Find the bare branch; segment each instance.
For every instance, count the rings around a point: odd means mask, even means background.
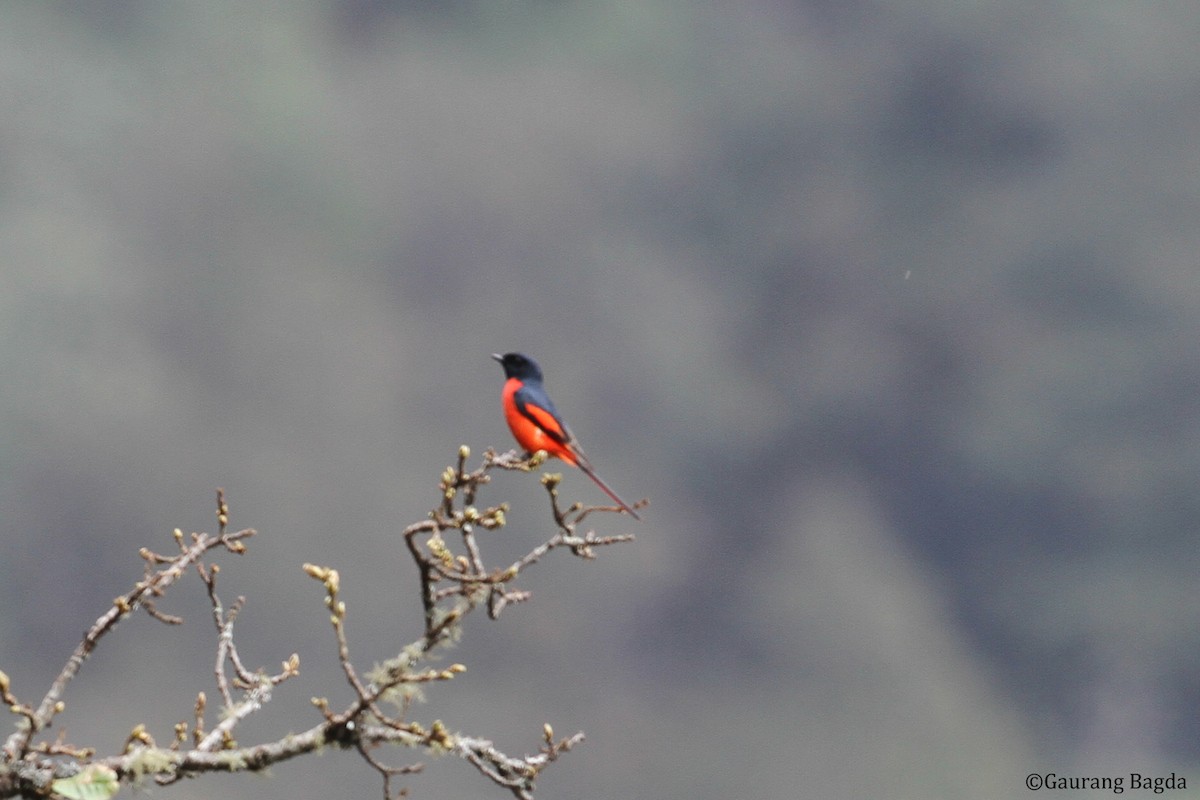
[[[198,562],[210,549],[224,547],[232,552],[231,543],[245,550],[240,541],[256,534],[250,528],[217,539],[207,534],[194,534],[191,546],[183,546],[183,533],[176,528],[175,539],[181,549],[181,555],[168,559],[143,549],[142,554],[147,563],[146,576],[129,591],[115,599],[111,608],[95,621],[66,663],[35,711],[27,716],[28,724],[22,726],[6,740],[3,750],[6,761],[14,761],[26,754],[35,735],[50,725],[53,717],[63,709],[61,699],[65,690],[102,638],[150,598],[160,595],[180,578],[189,566]],[[166,563],[163,569],[152,571],[152,564]]]
[[[36,708],[21,704],[0,671],[0,697],[19,721],[5,743],[0,768],[0,798],[65,792],[86,785],[89,796],[103,798],[123,784],[151,777],[161,786],[207,772],[258,771],[331,745],[354,751],[381,776],[385,800],[406,795],[408,790],[393,786],[397,778],[421,771],[421,763],[390,766],[378,755],[381,747],[394,746],[431,754],[452,753],[472,764],[481,774],[519,798],[530,798],[539,772],[585,738],[582,732],[556,741],[548,724],[543,729],[543,745],[535,755],[508,756],[483,737],[452,733],[440,719],[425,724],[408,717],[420,692],[450,681],[467,669],[461,663],[440,669],[427,663],[436,650],[461,635],[461,619],[482,605],[494,620],[506,606],[529,600],[530,592],[510,587],[522,573],[558,548],[584,559],[595,559],[597,549],[633,540],[632,534],[601,537],[579,527],[590,514],[621,509],[573,504],[563,509],[558,498],[559,475],[543,475],[556,533],[506,567],[489,567],[479,536],[505,527],[508,504],[477,508],[476,499],[495,469],[528,472],[540,466],[545,457],[486,451],[478,468],[468,470],[469,448],[459,449],[457,463],[442,472],[439,502],[428,518],[403,530],[404,541],[417,569],[425,622],[419,637],[363,674],[352,661],[339,571],[307,563],[303,571],[323,585],[339,661],[355,699],[339,712],[332,711],[326,698],[312,699],[323,719],[305,732],[239,748],[233,734],[239,723],[268,704],[276,687],[298,674],[300,657],[293,653],[275,674],[247,669],[235,641],[235,622],[247,602],[240,596],[227,608],[216,591],[220,566],[203,560],[216,547],[240,555],[254,530],[228,532],[229,510],[223,490],[217,490],[218,534],[193,533],[189,541],[176,529],[177,555],[163,555],[143,549],[144,577],[94,623]],[[129,732],[122,754],[97,759],[92,749],[35,741],[63,709],[64,690],[103,637],[140,606],[163,623],[181,624],[183,619],[159,611],[153,604],[192,567],[206,589],[216,633],[214,679],[222,705],[220,721],[209,730],[206,725],[207,694],[198,692],[191,709],[193,720],[174,723],[170,746],[160,748],[142,723]]]

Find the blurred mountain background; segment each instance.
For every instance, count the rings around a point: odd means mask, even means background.
[[[473,618],[452,658],[470,669],[418,712],[518,753],[536,750],[543,721],[589,739],[541,778],[545,798],[1023,798],[1026,772],[1181,774],[1200,787],[1200,604],[1196,534],[1200,519],[1200,14],[1192,3],[675,2],[456,2],[11,2],[0,16],[0,663],[24,701],[40,697],[86,627],[142,573],[137,548],[171,549],[170,530],[213,530],[214,487],[228,490],[234,526],[258,528],[247,557],[223,560],[222,596],[249,596],[238,626],[245,661],[271,668],[298,651],[302,670],[238,736],[243,745],[314,725],[313,694],[346,701],[319,588],[298,569],[307,560],[340,569],[355,659],[367,667],[419,633],[416,575],[397,534],[436,503],[436,478],[460,446],[509,448],[492,351],[528,351],[601,472],[627,498],[651,497],[645,524],[599,519],[600,532],[638,534],[594,563],[552,558],[527,575],[535,599],[492,622]],[[213,630],[198,580],[161,603],[188,618],[181,629],[136,617],[106,640],[70,691],[59,726],[71,742],[115,753],[139,721],[162,743],[212,681]],[[156,793],[176,798],[377,796],[378,778],[352,754],[329,753],[276,767],[271,778],[208,777]],[[500,561],[550,534],[536,478],[502,475],[486,500],[512,502],[511,526],[487,543]],[[407,782],[417,798],[501,796],[465,763],[440,758]],[[565,475],[567,498],[605,500],[582,475]]]

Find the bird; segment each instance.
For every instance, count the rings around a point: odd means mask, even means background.
[[[542,370],[533,359],[521,353],[491,354],[503,367],[506,379],[502,392],[502,402],[506,421],[519,445],[531,454],[542,451],[578,468],[598,485],[623,510],[637,520],[642,520],[632,507],[623,500],[596,474],[584,452],[550,399],[544,387]]]

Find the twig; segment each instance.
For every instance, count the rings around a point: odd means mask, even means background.
[[[462,618],[483,604],[493,619],[508,605],[530,599],[529,591],[509,588],[522,572],[556,549],[564,548],[582,559],[595,559],[595,549],[633,540],[630,534],[603,537],[577,529],[591,513],[620,509],[558,503],[558,475],[543,476],[557,532],[505,568],[488,568],[479,536],[505,527],[507,504],[478,509],[475,500],[495,469],[529,472],[539,467],[545,457],[486,451],[479,467],[468,470],[469,448],[461,447],[456,464],[442,474],[440,501],[428,519],[404,529],[405,544],[417,568],[425,622],[420,637],[362,676],[352,662],[346,625],[347,607],[340,597],[341,577],[336,569],[306,563],[304,572],[323,583],[340,665],[355,698],[343,711],[333,712],[324,698],[313,698],[323,721],[303,732],[248,747],[237,747],[233,733],[239,723],[268,703],[276,686],[299,673],[299,657],[294,653],[275,675],[246,668],[234,639],[234,625],[246,601],[240,596],[226,609],[217,592],[218,564],[206,564],[202,557],[217,546],[239,555],[254,530],[228,532],[229,509],[222,490],[217,493],[218,534],[193,533],[188,545],[179,529],[174,536],[180,552],[169,557],[143,549],[145,576],[93,624],[36,709],[21,704],[0,671],[0,698],[21,720],[4,745],[0,774],[0,797],[74,793],[87,784],[89,797],[105,798],[120,785],[151,777],[162,786],[205,772],[257,771],[330,745],[354,750],[382,777],[384,800],[405,796],[407,789],[394,787],[395,778],[421,771],[421,764],[387,766],[374,751],[386,745],[459,755],[490,780],[523,800],[531,798],[536,778],[544,768],[584,739],[582,731],[556,742],[549,724],[544,727],[543,745],[536,754],[514,757],[497,750],[490,739],[452,733],[439,719],[425,725],[407,717],[421,689],[452,680],[467,669],[459,663],[440,669],[424,664],[437,649],[460,635]],[[139,606],[164,623],[181,624],[181,619],[156,610],[154,602],[192,566],[205,586],[217,635],[214,678],[223,706],[221,720],[211,729],[205,728],[206,694],[198,693],[192,708],[193,722],[177,722],[170,747],[158,747],[143,724],[133,728],[122,754],[96,759],[92,750],[63,743],[35,743],[35,738],[62,711],[64,690],[103,637]],[[455,552],[446,536],[456,531],[460,552]]]
[[[62,697],[66,688],[92,653],[101,639],[149,598],[160,595],[178,580],[192,564],[197,563],[210,550],[216,547],[224,547],[234,552],[230,545],[254,535],[255,530],[247,529],[219,538],[202,533],[193,535],[192,545],[184,546],[182,532],[176,529],[175,538],[181,549],[181,555],[168,559],[143,549],[140,553],[147,563],[146,576],[129,591],[115,599],[112,606],[95,621],[66,663],[35,711],[26,716],[28,724],[22,726],[6,740],[3,750],[6,761],[16,761],[27,753],[35,735],[50,725],[54,716],[63,710]],[[167,563],[165,568],[152,572],[152,564]]]

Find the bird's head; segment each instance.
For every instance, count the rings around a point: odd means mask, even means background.
[[[533,380],[540,381],[543,377],[541,370],[534,360],[520,353],[511,352],[504,354],[493,354],[492,358],[501,363],[507,378],[515,378],[525,381]]]

